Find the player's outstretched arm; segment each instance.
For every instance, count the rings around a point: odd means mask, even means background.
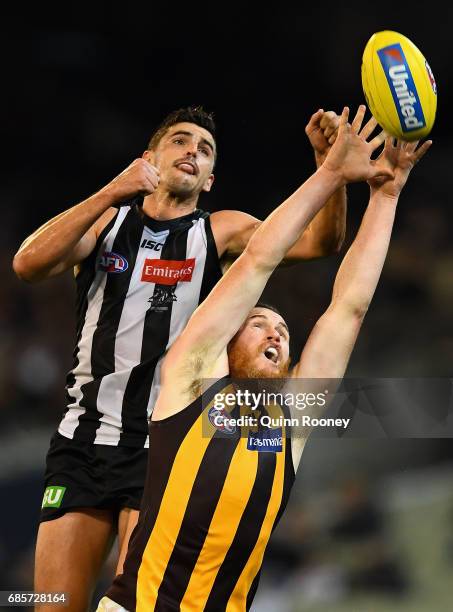
[[[309,222],[336,190],[350,181],[366,180],[380,176],[393,176],[391,170],[379,162],[370,160],[373,151],[384,141],[381,134],[368,143],[366,138],[371,132],[368,125],[359,133],[366,107],[360,107],[352,126],[348,122],[349,109],[345,109],[341,118],[338,137],[323,165],[291,196],[268,217],[253,235],[243,254],[235,262],[192,316],[186,328],[167,356],[165,368],[168,372],[190,356],[193,363],[214,364],[223,353],[228,343],[238,330],[250,310],[258,300],[272,272],[284,257],[289,248],[297,241]]]
[[[314,218],[295,245],[287,253],[284,260],[285,265],[293,264],[303,260],[318,258],[338,253],[343,245],[346,229],[346,212],[347,208],[346,187],[342,186],[329,199],[326,204]],[[305,129],[307,135],[315,153],[316,165],[318,169],[325,160],[330,149],[336,138],[339,125],[339,116],[334,112],[321,109],[312,116]]]
[[[305,378],[342,378],[363,320],[373,296],[382,270],[388,249],[398,198],[412,168],[423,156],[431,145],[431,141],[427,141],[417,149],[417,143],[409,143],[398,141],[395,147],[392,138],[387,138],[384,149],[376,162],[384,166],[393,174],[393,178],[381,176],[369,180],[371,191],[370,200],[357,236],[344,258],[337,275],[334,286],[331,304],[325,313],[316,324],[303,350],[300,360],[293,372],[294,377]]]
[[[48,221],[25,240],[14,257],[13,264],[14,271],[20,279],[31,282],[43,280],[61,273],[85,259],[93,249],[99,234],[116,212],[111,207],[136,195],[152,193],[158,185],[159,171],[143,158],[136,160],[119,175],[97,193]]]
[[[346,222],[346,187],[341,187],[330,197],[327,203],[316,215],[296,242],[285,255],[281,265],[291,265],[302,261],[330,255],[338,252],[343,244]],[[241,211],[229,210],[212,213],[211,220],[214,233],[224,266],[228,267],[244,250],[252,236],[262,223],[259,219]],[[314,149],[317,168],[322,165],[336,137],[339,124],[339,117],[332,111],[326,112],[320,108],[311,118],[305,129],[307,135]]]

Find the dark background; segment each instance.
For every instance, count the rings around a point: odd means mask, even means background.
[[[264,218],[312,173],[314,158],[303,128],[319,106],[339,113],[345,104],[354,109],[363,101],[360,73],[361,56],[367,40],[377,30],[392,29],[407,35],[426,55],[436,77],[439,97],[432,149],[412,174],[402,196],[386,267],[348,369],[348,376],[387,377],[451,377],[453,348],[453,265],[451,189],[452,8],[411,3],[279,5],[258,8],[189,4],[148,5],[64,6],[64,13],[31,6],[4,17],[0,41],[2,91],[1,138],[3,151],[1,193],[0,256],[0,476],[2,500],[0,530],[0,589],[31,588],[33,546],[46,447],[64,406],[64,375],[70,366],[74,335],[73,282],[70,274],[31,287],[15,279],[11,269],[12,258],[23,239],[45,221],[98,190],[144,151],[151,132],[167,113],[182,106],[201,103],[217,117],[219,154],[214,190],[199,202],[205,210],[239,209]],[[453,450],[450,440],[312,440],[308,445],[291,505],[269,551],[268,568],[256,610],[345,610],[356,604],[361,610],[449,610],[447,592],[451,558]],[[313,325],[327,305],[336,270],[357,229],[369,196],[366,184],[349,186],[348,233],[340,255],[276,272],[265,295],[283,310],[292,331],[293,352],[296,357]],[[422,537],[425,516],[436,516],[439,535]],[[427,544],[439,565],[429,574]],[[420,548],[411,548],[413,541],[424,541]]]

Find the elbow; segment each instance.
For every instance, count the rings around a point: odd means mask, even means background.
[[[356,307],[354,308],[352,313],[355,319],[361,324],[363,321],[368,311],[368,309],[369,305],[356,305]]]
[[[361,301],[359,300],[353,302],[348,305],[349,312],[351,317],[360,325],[361,325],[368,311],[369,306],[370,302],[365,300]]]
[[[252,270],[266,272],[272,272],[278,265],[281,261],[274,261],[274,259],[269,251],[264,251],[260,248],[256,248],[252,243],[249,243],[243,253],[242,257],[240,258],[244,264]]]
[[[370,300],[362,299],[358,299],[355,297],[340,297],[338,296],[332,300],[332,306],[335,311],[341,311],[343,317],[351,321],[353,321],[360,327],[368,311],[370,304]]]
[[[32,273],[29,266],[26,261],[23,255],[19,251],[14,257],[12,266],[15,273],[18,278],[23,281],[28,282],[32,282],[37,280]]]
[[[20,254],[16,253],[14,257],[12,266],[15,274],[21,280],[26,280],[25,273],[25,269],[23,264],[23,260]]]

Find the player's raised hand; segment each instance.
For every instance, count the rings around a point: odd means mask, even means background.
[[[145,196],[151,194],[157,189],[159,182],[159,170],[144,158],[137,158],[128,167],[104,187],[104,191],[108,192],[114,201],[119,203],[140,195]]]
[[[340,117],[333,111],[325,111],[321,109],[311,116],[309,123],[306,126],[305,131],[314,150],[316,158],[319,163],[323,163],[332,145],[336,138],[338,130]]]
[[[432,144],[431,140],[426,141],[418,148],[419,141],[407,142],[399,140],[395,141],[394,137],[388,137],[385,142],[385,146],[376,162],[387,167],[393,174],[393,178],[378,176],[368,181],[372,192],[378,192],[391,198],[397,198],[404,186],[412,169],[415,165],[425,154]]]
[[[367,140],[374,130],[377,124],[376,120],[372,118],[361,128],[367,107],[361,104],[351,124],[348,122],[349,114],[349,108],[345,107],[340,118],[338,135],[323,164],[325,168],[338,174],[345,183],[352,182],[366,181],[379,176],[393,178],[393,173],[386,163],[379,159],[375,160],[370,159],[373,153],[384,141],[387,135],[383,131],[369,141]]]

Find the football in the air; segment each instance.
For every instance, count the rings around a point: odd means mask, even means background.
[[[372,35],[365,48],[362,60],[362,85],[369,109],[382,128],[394,137],[408,141],[422,139],[430,133],[435,119],[437,103],[437,89],[433,73],[426,59],[417,47],[402,34],[392,31],[381,31]]]

